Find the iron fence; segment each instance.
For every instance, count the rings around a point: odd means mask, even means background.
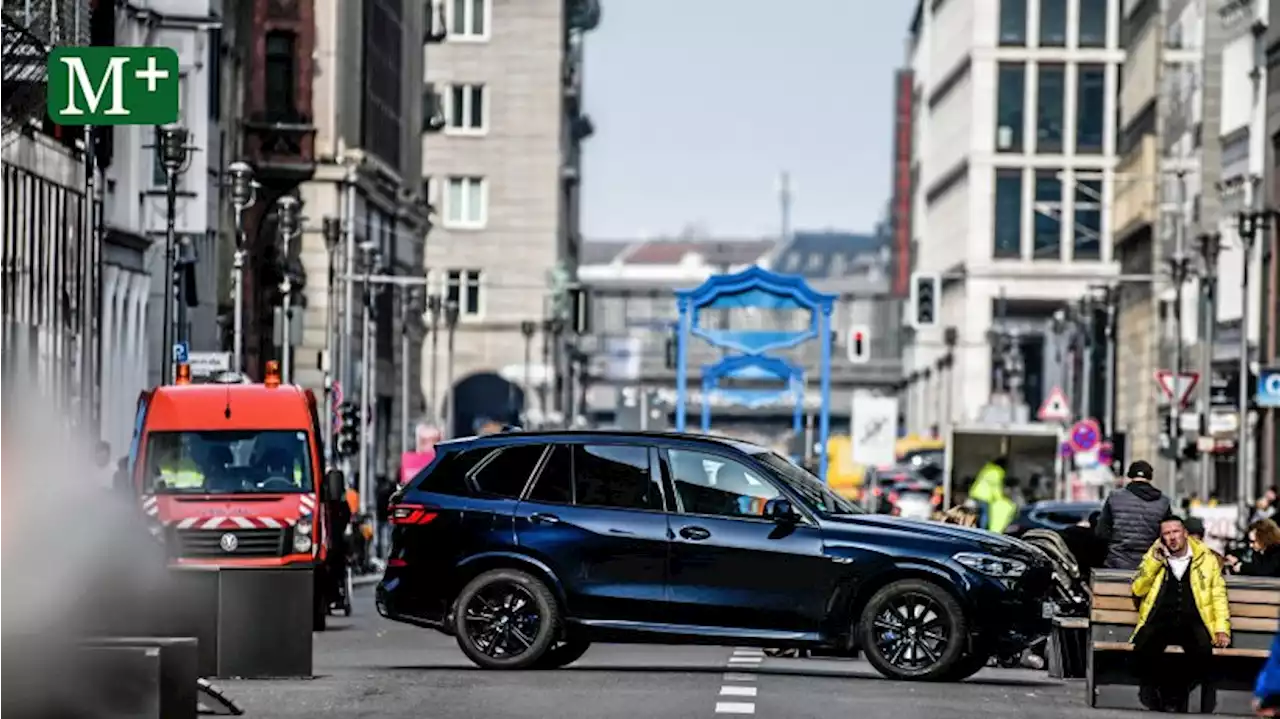
[[[94,203],[94,223],[86,222],[86,202],[84,189],[65,185],[6,162],[3,168],[3,234],[0,238],[0,270],[4,274],[0,286],[0,314],[4,315],[0,343],[0,367],[6,396],[18,388],[65,411],[68,417],[97,424],[101,331],[98,324],[101,313],[101,246],[91,231],[102,205]]]

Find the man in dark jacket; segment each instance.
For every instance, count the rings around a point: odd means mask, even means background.
[[[1160,535],[1160,522],[1171,515],[1171,501],[1152,484],[1153,468],[1148,462],[1139,460],[1130,464],[1127,474],[1129,482],[1124,488],[1109,495],[1102,508],[1097,528],[1098,536],[1108,544],[1104,568],[1136,570],[1144,555]]]

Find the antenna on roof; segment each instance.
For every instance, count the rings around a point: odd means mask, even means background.
[[[783,170],[778,177],[777,188],[780,206],[780,233],[781,243],[787,243],[791,238],[791,207],[793,196],[789,172]]]

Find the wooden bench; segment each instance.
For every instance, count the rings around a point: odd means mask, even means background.
[[[1192,692],[1190,706],[1218,714],[1251,715],[1250,705],[1254,681],[1269,652],[1273,637],[1280,628],[1280,579],[1227,577],[1227,584],[1231,615],[1232,643],[1231,647],[1214,650],[1214,666],[1209,667],[1212,689]],[[1092,595],[1086,682],[1091,707],[1097,708],[1142,709],[1129,661],[1133,646],[1129,641],[1138,620],[1137,601],[1131,594],[1132,571],[1095,570],[1091,583]],[[1171,654],[1183,653],[1179,646],[1165,650]]]

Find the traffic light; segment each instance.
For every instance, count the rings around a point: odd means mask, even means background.
[[[912,274],[910,304],[910,324],[917,328],[934,327],[938,321],[938,305],[941,280],[938,274],[916,272]]]
[[[349,457],[358,454],[361,431],[361,421],[359,408],[353,402],[343,402],[338,409],[340,424],[336,449],[340,456]]]
[[[567,289],[570,312],[570,327],[573,333],[577,335],[589,334],[591,327],[590,302],[588,291],[580,285]]]
[[[860,324],[850,325],[846,347],[849,361],[854,364],[866,364],[870,358],[870,341],[868,327]]]
[[[673,331],[666,341],[665,346],[665,353],[664,357],[666,370],[675,370],[677,366],[678,358],[677,359],[678,345],[676,331]]]

